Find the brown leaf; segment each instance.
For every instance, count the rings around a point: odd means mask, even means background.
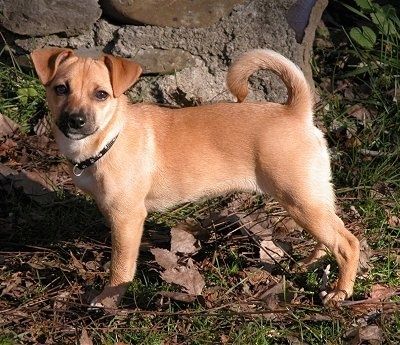
[[[19,128],[19,125],[13,121],[9,118],[1,114],[0,115],[0,137],[11,135],[16,132]]]
[[[374,284],[371,289],[370,295],[372,299],[377,299],[382,301],[390,299],[398,290],[395,288],[393,288],[379,284]]]
[[[17,171],[12,169],[5,165],[0,163],[0,175],[6,177],[10,175],[17,175],[18,173]]]
[[[9,138],[7,138],[0,146],[0,157],[4,157],[8,155],[12,150],[18,146],[18,144],[13,140]]]
[[[79,345],[93,345],[93,343],[91,339],[89,337],[86,329],[84,327],[82,330],[81,336],[79,340]]]
[[[400,228],[400,218],[394,215],[390,215],[388,218],[387,223],[390,227],[395,228]]]
[[[71,296],[71,292],[69,291],[64,291],[62,292],[57,294],[57,295],[54,301],[54,309],[59,310],[66,310],[68,307],[67,302],[70,300]]]
[[[289,289],[292,288],[291,283],[287,281],[283,278],[278,282],[276,283],[261,295],[259,298],[265,302],[268,309],[273,310],[283,304],[287,303],[291,301],[295,298],[295,294]]]
[[[347,109],[347,114],[352,117],[353,117],[362,122],[364,122],[371,119],[371,111],[367,108],[364,106],[360,104],[356,104]]]
[[[359,273],[363,275],[368,274],[366,273],[370,272],[373,267],[369,260],[372,255],[372,251],[369,246],[365,238],[364,238],[360,240],[360,254],[358,272]]]
[[[20,298],[23,293],[21,295],[21,287],[22,279],[20,276],[20,272],[15,272],[17,273],[13,273],[11,277],[6,281],[2,282],[1,286],[5,286],[4,287],[0,294],[0,298],[2,296],[8,295],[16,298]]]
[[[196,301],[198,296],[180,292],[166,291],[162,291],[158,293],[160,294],[159,295],[178,301],[187,303],[191,303],[195,301]]]
[[[10,178],[15,189],[21,188],[25,194],[35,201],[42,205],[49,204],[55,200],[56,196],[51,185],[46,179],[46,175],[35,171],[23,171],[17,175],[14,175]]]
[[[192,254],[197,252],[200,248],[200,244],[192,232],[196,231],[192,226],[186,223],[182,223],[171,229],[171,252],[175,253]]]
[[[270,240],[262,240],[260,244],[259,252],[261,261],[266,263],[273,264],[280,261],[281,259],[285,257],[285,252],[280,246],[276,245],[274,241]]]
[[[72,252],[70,250],[70,255],[72,260],[73,266],[78,270],[79,274],[84,275],[86,272],[86,270],[82,262],[76,258]]]
[[[52,127],[49,117],[44,117],[40,119],[34,127],[34,131],[36,135],[45,136],[49,136],[51,132],[51,127]]]
[[[150,251],[155,257],[155,259],[158,264],[159,265],[165,269],[170,269],[174,268],[178,266],[178,258],[175,254],[171,252],[166,249],[155,248],[151,248]]]
[[[360,328],[359,333],[359,338],[360,342],[368,341],[370,345],[377,345],[381,344],[383,339],[382,334],[382,330],[379,326],[375,325],[370,325]]]
[[[383,335],[380,327],[376,325],[367,325],[352,329],[345,334],[345,338],[352,338],[348,345],[356,345],[365,343],[371,345],[378,345],[382,344]]]
[[[205,281],[199,272],[195,269],[182,266],[177,267],[168,269],[161,273],[161,278],[169,283],[173,283],[179,285],[183,288],[186,293],[193,295],[201,295],[203,289],[205,285]]]

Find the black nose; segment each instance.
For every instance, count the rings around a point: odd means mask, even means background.
[[[68,126],[73,129],[79,129],[83,128],[86,123],[86,118],[84,115],[80,114],[70,114],[68,118]]]

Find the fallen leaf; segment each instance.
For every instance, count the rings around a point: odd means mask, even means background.
[[[380,300],[381,301],[387,300],[395,294],[398,290],[398,289],[390,287],[380,284],[374,284],[371,289],[370,296],[371,298]]]
[[[0,146],[0,157],[4,157],[8,155],[14,148],[18,147],[18,144],[13,140],[9,138],[7,138]]]
[[[269,273],[264,269],[259,268],[255,267],[249,267],[248,269],[243,271],[243,275],[247,278],[249,284],[253,285],[251,286],[256,286],[262,283],[267,283],[270,281],[271,277],[270,273]]]
[[[82,262],[77,259],[71,251],[70,250],[70,254],[72,261],[73,265],[78,271],[81,276],[85,275],[86,271],[86,270]]]
[[[256,212],[250,215],[242,212],[238,212],[233,216],[236,216],[238,220],[240,227],[246,235],[250,234],[261,240],[264,239],[271,240],[274,229],[269,222],[269,218],[266,218],[264,212]]]
[[[178,301],[187,303],[191,303],[197,300],[198,296],[196,295],[191,295],[187,293],[180,292],[166,291],[160,291],[162,292],[157,293],[163,297],[164,297]]]
[[[12,184],[14,188],[22,190],[28,197],[42,205],[46,205],[52,203],[56,199],[56,195],[54,191],[51,184],[46,179],[46,175],[35,171],[22,171],[16,175],[12,175],[10,178]]]
[[[19,129],[19,125],[9,118],[1,114],[0,115],[0,137],[8,136],[13,134],[14,133]]]
[[[0,175],[3,175],[1,176],[6,177],[10,175],[17,175],[18,173],[18,172],[12,169],[5,165],[0,163]]]
[[[49,136],[52,130],[52,126],[48,117],[44,117],[40,119],[34,127],[34,131],[36,135],[45,136]]]
[[[180,223],[175,227],[171,229],[171,252],[175,253],[192,254],[197,252],[201,247],[199,242],[193,234],[195,230],[192,226],[186,223]]]
[[[355,118],[359,121],[364,123],[367,121],[365,120],[370,120],[372,116],[371,113],[371,111],[366,107],[361,104],[356,104],[347,109],[347,114],[350,116]]]
[[[161,273],[161,278],[165,281],[169,283],[173,283],[182,287],[183,287],[184,291],[191,295],[201,295],[203,289],[205,285],[204,279],[198,271],[192,268],[181,266],[176,267],[168,269]]]
[[[285,252],[280,246],[276,245],[274,241],[270,240],[262,240],[260,243],[259,253],[261,261],[266,263],[273,264],[277,263],[277,262],[281,261],[281,259],[285,257]]]
[[[358,271],[359,274],[365,275],[369,272],[370,272],[373,267],[374,266],[370,263],[370,259],[372,255],[372,251],[367,242],[365,238],[364,238],[360,240],[360,253]]]
[[[159,266],[160,266],[165,269],[170,269],[174,268],[178,266],[178,257],[173,253],[166,249],[155,248],[151,248],[150,251],[155,257],[155,259]]]
[[[279,282],[276,283],[261,295],[259,298],[265,302],[268,309],[273,310],[277,308],[281,305],[289,302],[295,297],[293,292],[290,291],[289,288],[292,287],[291,283],[282,278]]]
[[[367,325],[365,326],[361,326],[354,328],[347,332],[344,336],[350,340],[349,345],[367,344],[372,345],[378,345],[382,344],[383,336],[382,330],[376,325]]]
[[[93,343],[91,339],[89,337],[86,329],[84,327],[82,330],[81,336],[79,340],[79,345],[93,345]]]
[[[387,223],[391,228],[400,228],[400,218],[394,215],[390,215],[388,218]]]
[[[59,310],[66,310],[68,307],[67,302],[70,300],[71,296],[71,292],[69,291],[64,291],[62,292],[57,294],[57,295],[54,301],[54,309]]]

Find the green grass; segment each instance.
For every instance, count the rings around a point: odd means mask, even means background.
[[[26,132],[31,131],[36,121],[46,113],[45,92],[39,81],[32,71],[29,72],[19,67],[11,55],[11,59],[0,61],[0,93],[2,97],[0,104],[0,113],[10,118],[21,126],[21,131]],[[4,56],[7,54],[2,50],[0,56]]]
[[[60,344],[76,343],[84,326],[95,344],[113,344],[118,341],[134,344],[319,344],[347,344],[358,327],[378,326],[382,334],[382,344],[399,344],[400,300],[396,295],[377,305],[350,304],[340,309],[323,307],[316,293],[321,281],[321,266],[310,272],[295,273],[289,258],[270,273],[265,273],[257,259],[257,245],[236,229],[224,225],[216,226],[193,259],[206,281],[203,296],[191,303],[184,303],[160,296],[159,291],[180,292],[179,287],[161,280],[158,267],[149,253],[142,253],[138,271],[119,312],[114,315],[86,311],[87,295],[92,288],[101,289],[108,276],[99,268],[109,260],[110,252],[109,230],[91,199],[81,196],[71,185],[55,184],[56,200],[48,205],[38,205],[20,190],[11,189],[0,195],[0,283],[15,285],[0,297],[0,345],[51,341]],[[321,97],[315,117],[326,133],[332,153],[332,165],[339,209],[346,224],[360,239],[365,238],[372,250],[370,261],[371,269],[356,280],[354,300],[360,301],[366,298],[377,284],[393,288],[400,287],[399,235],[400,225],[395,218],[400,216],[400,137],[400,110],[397,101],[400,71],[398,35],[400,31],[396,16],[390,9],[377,7],[373,2],[358,1],[348,15],[364,18],[359,31],[351,27],[330,27],[330,35],[322,38],[333,46],[317,45],[314,50],[315,81]],[[0,163],[8,164],[25,149],[37,120],[46,114],[44,91],[32,71],[22,70],[2,53],[0,57],[0,112],[22,125],[22,132],[14,139],[20,148],[0,157]],[[164,213],[151,214],[145,227],[167,234],[169,229],[189,217],[204,221],[220,210],[226,209],[235,197],[231,195],[198,204],[181,205]],[[312,249],[312,241],[304,234],[289,234],[296,259],[303,257]],[[285,284],[273,311],[268,309],[275,301],[259,297],[283,276]],[[257,208],[266,200],[271,209],[270,218],[281,211],[267,198],[253,197],[243,201],[242,207],[246,212]],[[30,153],[30,164],[36,169],[45,171],[63,159],[52,157],[51,163]],[[367,117],[350,115],[349,108],[360,105]],[[331,281],[337,274],[333,258],[327,257],[324,263],[332,266]],[[389,24],[375,22],[382,12],[387,14]],[[259,281],[255,279],[261,271],[265,276]],[[359,34],[367,34],[368,42]],[[369,26],[374,35],[362,26]]]

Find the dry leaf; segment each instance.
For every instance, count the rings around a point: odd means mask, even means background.
[[[91,339],[89,337],[87,332],[85,328],[83,328],[82,331],[81,336],[79,340],[79,345],[93,345],[93,343]]]
[[[250,233],[260,239],[264,239],[271,240],[274,229],[269,222],[269,218],[266,219],[264,212],[255,212],[249,216],[247,213],[239,212],[235,214],[230,217],[234,216],[237,218],[240,228],[244,230],[243,232],[247,235]]]
[[[187,303],[191,303],[197,300],[198,296],[196,295],[192,295],[185,293],[179,292],[165,291],[161,291],[163,292],[159,292],[158,294],[164,297],[178,301]]]
[[[273,264],[280,261],[285,256],[285,252],[281,247],[276,245],[273,240],[262,240],[260,244],[259,252],[260,258],[261,261],[266,263]]]
[[[6,177],[10,175],[17,175],[18,173],[18,172],[12,169],[5,165],[0,163],[0,175]]]
[[[69,299],[70,301],[71,296],[71,292],[69,291],[64,291],[60,293],[59,292],[54,301],[54,309],[59,310],[65,310],[68,308],[67,303]]]
[[[171,229],[171,252],[175,253],[192,254],[197,252],[200,248],[200,243],[193,234],[195,230],[190,225],[185,223],[182,223]]]
[[[23,171],[20,173],[9,178],[15,189],[22,188],[23,192],[33,200],[37,202],[42,205],[50,204],[56,199],[56,195],[53,190],[51,184],[46,181],[46,175],[33,171]]]
[[[366,120],[370,120],[371,118],[371,112],[369,109],[364,106],[360,104],[356,104],[347,109],[347,114],[350,116],[355,118],[361,122],[365,123]]]
[[[49,136],[52,130],[52,126],[50,122],[49,117],[44,117],[40,119],[34,127],[34,131],[36,135],[45,136]]]
[[[169,283],[173,283],[179,285],[183,287],[184,291],[191,295],[201,295],[203,289],[205,285],[205,281],[199,272],[195,269],[182,266],[179,266],[175,268],[168,269],[161,273],[161,278]]]
[[[371,271],[373,267],[369,260],[372,255],[372,251],[369,246],[365,238],[364,238],[360,240],[360,256],[359,260],[358,273],[364,275]]]
[[[70,250],[70,255],[72,259],[73,266],[78,270],[79,274],[84,275],[86,272],[86,268],[85,270],[84,266],[81,261],[78,260]]]
[[[0,115],[0,137],[11,135],[16,132],[19,128],[19,125],[13,121],[9,118],[1,114]]]
[[[167,250],[168,249],[152,248],[154,249],[150,249],[150,251],[155,257],[155,259],[159,266],[163,267],[165,269],[170,269],[174,268],[178,266],[178,257],[173,253]]]
[[[371,298],[380,300],[381,301],[387,300],[395,294],[398,290],[395,288],[393,288],[379,284],[374,284],[371,289],[370,296]]]
[[[18,147],[18,144],[13,140],[9,138],[7,138],[0,146],[0,157],[6,157],[9,153],[13,151],[14,148]]]
[[[259,298],[265,302],[268,309],[273,310],[280,306],[279,305],[290,302],[294,298],[294,294],[287,289],[291,286],[290,282],[286,281],[285,279],[281,279],[280,281],[276,283],[261,295]]]
[[[387,223],[391,228],[400,228],[400,218],[394,215],[390,215],[388,218]]]
[[[347,338],[351,338],[351,341],[347,343],[350,345],[366,344],[373,345],[378,345],[382,344],[383,337],[382,330],[376,325],[368,325],[366,326],[358,327],[349,331],[345,336]]]

